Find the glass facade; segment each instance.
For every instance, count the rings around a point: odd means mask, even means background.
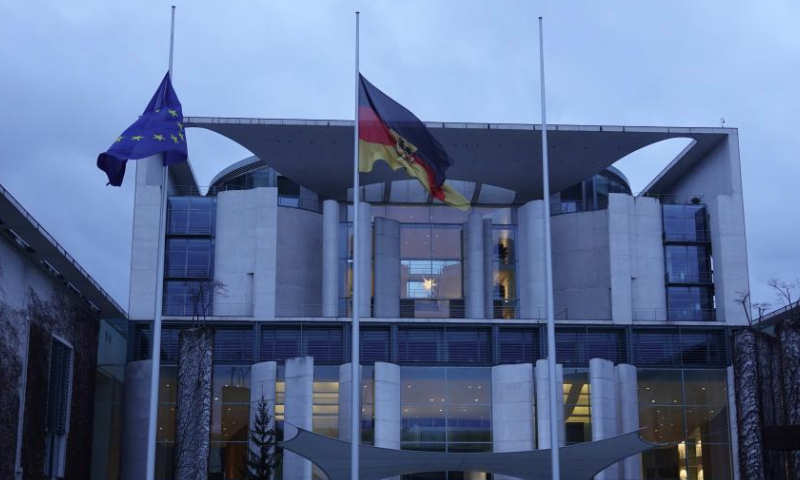
[[[730,457],[726,370],[639,370],[638,376],[640,424],[643,428],[642,436],[645,440],[662,443],[675,442],[672,446],[656,449],[642,454],[642,464],[643,478],[649,480],[726,480],[732,478]]]
[[[400,282],[400,317],[405,318],[463,318],[465,314],[463,272],[464,253],[463,224],[467,221],[469,213],[443,206],[405,205],[383,205],[372,205],[372,215],[395,220],[401,223],[400,242],[401,275]],[[493,221],[492,244],[492,286],[493,310],[495,318],[515,318],[517,300],[515,236],[516,226],[513,222],[513,212],[511,208],[476,207],[472,209]],[[352,252],[353,238],[351,205],[343,205],[341,218],[345,219],[340,227],[340,243],[339,259],[341,284],[340,297],[340,315],[349,315],[349,307],[352,296]]]
[[[715,306],[713,282],[713,259],[712,259],[706,207],[700,203],[692,204],[672,204],[666,203],[662,205],[663,217],[667,304],[667,319],[678,321],[707,321],[715,319]]]
[[[592,437],[591,422],[591,396],[588,372],[584,370],[564,371],[563,391],[564,413],[566,437],[566,446],[591,441]]]
[[[164,315],[204,317],[212,314],[214,288],[213,281],[214,249],[214,239],[216,212],[216,198],[196,196],[173,196],[168,198],[167,213],[167,236],[165,246],[163,305],[162,310]]]
[[[606,170],[562,191],[552,200],[551,214],[558,214],[607,209],[608,205],[608,195],[612,193],[632,194],[627,182],[621,174],[610,170]]]

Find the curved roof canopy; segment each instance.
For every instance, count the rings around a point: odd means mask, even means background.
[[[361,444],[359,454],[360,460],[359,479],[364,480],[375,480],[408,474],[444,471],[468,471],[487,472],[525,479],[542,480],[551,478],[550,449],[515,452],[458,453],[413,451],[380,448]],[[643,452],[659,446],[642,441],[637,430],[620,436],[560,448],[561,478],[573,480],[588,480],[605,468],[629,456]],[[329,480],[350,479],[350,442],[322,436],[284,422],[285,441],[281,443],[283,447],[315,463],[325,474]]]
[[[204,128],[218,133],[240,144],[287,178],[328,198],[344,201],[352,184],[353,152],[353,122],[330,120],[286,120],[186,117],[185,126]],[[515,204],[542,197],[541,167],[541,126],[529,124],[428,123],[426,124],[456,162],[447,172],[448,180],[461,180],[498,186],[516,192]],[[601,171],[623,157],[643,147],[663,140],[682,137],[694,139],[692,146],[681,153],[680,163],[684,166],[694,164],[733,130],[722,128],[687,128],[551,125],[548,129],[551,191],[556,192],[573,185]],[[409,178],[402,171],[394,172],[381,161],[372,173],[362,175],[362,185]]]

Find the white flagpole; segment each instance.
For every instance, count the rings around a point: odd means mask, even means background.
[[[164,271],[165,243],[168,185],[168,167],[164,164],[161,185],[161,197],[158,241],[157,272],[154,312],[154,321],[152,333],[151,363],[152,363],[150,390],[149,417],[147,445],[146,480],[153,480],[155,475],[156,435],[157,423],[160,370],[160,359]],[[170,43],[169,54],[169,74],[171,82],[173,66],[175,15],[175,6],[171,6],[171,15]],[[164,155],[159,155],[163,162]]]
[[[358,226],[359,222],[360,185],[359,178],[359,105],[360,82],[359,59],[359,11],[355,12],[356,17],[355,34],[355,98],[354,137],[353,222],[353,285],[352,306],[351,377],[351,480],[359,480],[360,415],[360,349],[360,329],[359,325],[360,283],[361,279],[359,272],[358,255],[360,251]]]
[[[540,74],[541,98],[542,138],[542,159],[544,215],[545,257],[546,270],[545,281],[547,299],[546,303],[549,391],[550,438],[551,454],[551,471],[553,480],[560,480],[560,472],[559,431],[561,426],[558,420],[558,396],[556,374],[556,352],[552,276],[551,228],[550,213],[549,169],[547,133],[544,61],[543,34],[542,17],[539,17]]]

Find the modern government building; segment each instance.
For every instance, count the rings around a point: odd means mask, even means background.
[[[353,269],[363,272],[361,288],[362,442],[382,448],[446,452],[502,452],[550,448],[545,330],[544,215],[551,215],[558,382],[563,390],[560,444],[568,446],[641,429],[643,439],[666,445],[613,465],[596,478],[609,479],[737,480],[736,414],[731,365],[731,331],[746,324],[739,293],[749,289],[738,137],[736,129],[555,125],[549,129],[551,209],[545,212],[542,196],[540,125],[427,123],[456,163],[448,171],[448,182],[473,203],[465,212],[432,201],[416,181],[381,164],[362,179],[360,226],[352,225],[352,122],[243,119],[189,117],[184,125],[214,131],[245,147],[254,155],[222,170],[206,188],[198,186],[189,163],[170,167],[163,292],[156,291],[161,169],[157,162],[137,162],[127,341],[126,365],[115,370],[119,386],[112,402],[109,441],[95,442],[92,477],[129,480],[143,478],[155,298],[163,294],[163,311],[156,478],[173,479],[178,333],[199,318],[214,328],[210,478],[241,479],[244,470],[253,406],[262,396],[274,405],[276,418],[329,437],[349,439],[350,386],[349,341]],[[688,139],[687,146],[642,192],[633,193],[626,176],[611,165],[632,152],[674,137]],[[286,480],[325,478],[309,461],[287,453],[277,477]],[[491,479],[485,472],[448,472],[405,476],[409,479]],[[353,259],[353,237],[363,246]]]

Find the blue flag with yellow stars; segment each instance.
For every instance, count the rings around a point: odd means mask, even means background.
[[[108,150],[98,156],[97,166],[107,174],[109,185],[120,186],[124,177],[127,161],[139,159],[162,153],[164,165],[171,165],[187,160],[187,147],[183,123],[182,107],[171,84],[170,74],[167,73],[142,115],[118,137]]]

